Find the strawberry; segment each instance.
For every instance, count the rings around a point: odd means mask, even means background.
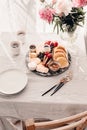
[[[58,46],[58,42],[54,42],[54,47],[57,47]]]
[[[50,52],[47,56],[48,58],[52,58],[52,54]]]
[[[52,58],[52,54],[48,52],[45,52],[46,57],[51,58]]]

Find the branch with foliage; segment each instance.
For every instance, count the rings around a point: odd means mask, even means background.
[[[52,23],[54,23],[54,30],[57,29],[57,34],[59,31],[59,29],[63,31],[72,32],[76,29],[77,26],[82,26],[83,23],[84,25],[85,11],[84,13],[83,8],[79,8],[73,7],[70,13],[66,16],[65,16],[64,12],[61,17],[57,15],[53,15],[53,18]]]

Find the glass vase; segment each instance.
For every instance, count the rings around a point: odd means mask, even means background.
[[[62,41],[63,39],[63,43],[64,42],[67,49],[73,53],[77,53],[75,52],[78,51],[72,48],[75,48],[76,44],[76,42],[78,35],[78,31],[77,27],[74,31],[70,32],[64,31],[65,32],[60,32],[60,37]]]

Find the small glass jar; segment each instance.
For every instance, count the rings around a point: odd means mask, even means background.
[[[12,41],[10,45],[11,51],[12,56],[18,56],[20,53],[21,47],[21,43],[18,41]]]
[[[32,53],[36,53],[36,46],[34,45],[30,45],[29,48],[29,52]]]

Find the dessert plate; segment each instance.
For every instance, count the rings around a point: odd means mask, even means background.
[[[70,68],[71,60],[71,56],[69,52],[68,52],[67,56],[68,54],[68,60],[69,64],[68,67],[62,68],[61,68],[57,71],[56,72],[52,72],[48,71],[48,73],[44,73],[36,71],[37,70],[31,71],[38,75],[45,77],[49,77],[59,75],[67,70],[68,70],[69,66]],[[26,65],[28,68],[29,58],[29,51],[26,56]]]
[[[0,76],[0,93],[4,95],[11,95],[16,94],[22,91],[26,86],[28,82],[28,78],[26,74],[20,70],[16,69],[10,69],[8,70],[7,70],[1,73]]]

